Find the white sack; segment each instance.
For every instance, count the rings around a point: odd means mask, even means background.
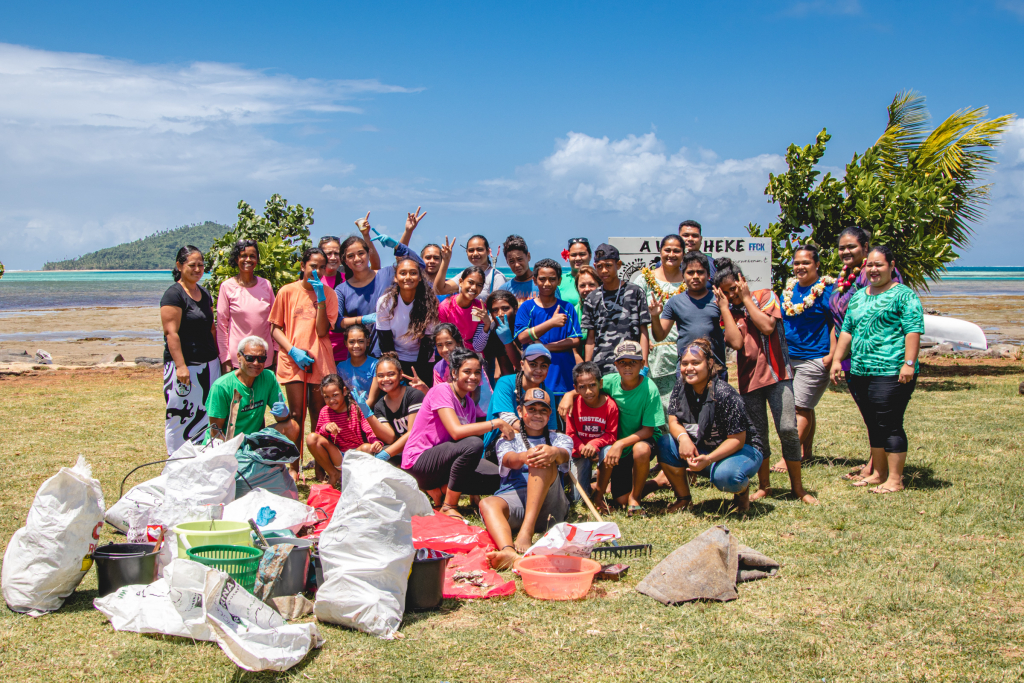
[[[554,554],[584,557],[589,557],[593,548],[596,544],[621,538],[621,534],[616,524],[608,522],[588,522],[579,524],[561,523],[557,524],[547,531],[545,535],[526,551],[525,556],[534,555],[550,555]]]
[[[152,510],[160,506],[164,497],[165,478],[162,474],[157,477],[141,483],[133,487],[105,513],[105,520],[126,535],[131,528],[145,527],[148,523]]]
[[[4,599],[12,610],[36,616],[59,609],[65,600],[76,588],[92,565],[92,555],[98,541],[104,514],[104,500],[99,482],[91,476],[91,468],[81,455],[73,468],[62,467],[57,474],[44,482],[37,492],[28,514],[25,526],[14,532],[5,552],[0,582]]]
[[[176,609],[169,596],[170,588],[166,579],[159,579],[151,585],[132,585],[126,586],[106,596],[94,599],[93,606],[108,618],[115,630],[142,633],[157,633],[203,640],[212,640],[212,632],[205,638],[196,636],[186,627],[180,614]]]
[[[419,490],[415,478],[372,455],[350,450],[344,456],[342,467],[342,493],[330,523],[320,536],[319,549],[325,582],[317,591],[314,613],[319,620],[339,624],[388,639],[393,638],[403,618],[408,579],[415,554],[412,539],[412,516],[433,514],[428,498]]]
[[[251,671],[275,670],[285,671],[301,661],[312,648],[322,646],[323,642],[316,623],[287,624],[280,614],[237,584],[224,572],[187,560],[174,560],[171,581],[171,600],[181,616],[186,627],[198,638],[209,635],[238,667]]]
[[[262,488],[256,488],[240,498],[226,505],[224,510],[223,519],[228,521],[247,522],[250,518],[255,520],[263,507],[269,507],[276,512],[275,518],[266,525],[260,525],[261,530],[266,531],[289,530],[296,533],[304,526],[315,524],[318,520],[317,513],[313,508],[298,501],[275,494]]]
[[[245,437],[241,434],[226,442],[216,441],[204,446],[197,446],[188,441],[172,455],[172,459],[166,463],[161,475],[165,485],[164,496],[160,505],[151,511],[148,523],[162,525],[165,529],[165,540],[157,561],[159,574],[177,556],[177,540],[172,527],[184,522],[211,519],[214,510],[209,507],[229,503],[234,499],[234,479],[237,468],[235,454]],[[192,459],[181,459],[193,455],[198,456]]]

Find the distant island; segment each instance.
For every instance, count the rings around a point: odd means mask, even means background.
[[[187,244],[194,245],[205,253],[212,247],[214,241],[230,231],[232,227],[209,221],[199,224],[187,225],[174,229],[158,232],[141,239],[92,252],[73,259],[45,263],[42,270],[168,270],[172,268],[177,251]]]

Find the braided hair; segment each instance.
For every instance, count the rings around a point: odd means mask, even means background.
[[[525,419],[525,414],[528,412],[526,406],[520,403],[523,413],[520,417],[519,421],[520,425],[519,431],[523,439],[524,446],[528,448],[530,447],[529,437],[526,430]],[[546,445],[551,446],[550,430],[549,425],[550,421],[546,421],[543,428],[543,435]]]

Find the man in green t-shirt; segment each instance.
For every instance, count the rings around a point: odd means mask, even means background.
[[[612,497],[617,503],[627,508],[627,515],[645,514],[640,502],[650,469],[654,441],[660,434],[660,430],[666,423],[659,391],[654,382],[639,373],[644,365],[642,349],[638,342],[627,340],[619,343],[614,350],[614,362],[617,372],[604,375],[602,382],[603,389],[615,402],[619,409],[618,440],[608,447],[602,462],[613,467],[600,469],[596,497],[602,500],[610,482]],[[575,400],[576,391],[570,391],[559,405],[559,412],[565,416]]]
[[[222,376],[215,381],[207,398],[206,407],[211,426],[207,439],[211,436],[223,438],[235,391],[241,396],[235,424],[235,434],[252,434],[264,428],[265,411],[269,407],[276,420],[274,428],[294,442],[299,439],[299,427],[296,421],[290,418],[290,412],[273,371],[264,368],[268,354],[268,343],[260,337],[250,336],[239,342],[237,359],[238,369]]]

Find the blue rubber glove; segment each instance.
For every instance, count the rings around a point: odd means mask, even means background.
[[[297,347],[293,346],[288,354],[298,366],[307,371],[311,368],[315,361],[315,359],[304,350]]]
[[[288,407],[284,401],[279,401],[274,403],[270,409],[271,413],[276,417],[281,418],[288,416],[290,411]]]
[[[377,236],[370,241],[377,240],[384,247],[393,249],[400,243],[392,237],[379,233],[375,228],[370,228]]]
[[[276,518],[277,514],[270,506],[264,506],[259,510],[255,521],[258,526],[264,526],[270,523]]]
[[[372,413],[372,412],[366,401],[367,399],[367,393],[356,390],[353,394],[356,404],[363,416],[368,419]]]
[[[496,319],[496,326],[495,331],[500,341],[504,344],[508,344],[512,342],[513,334],[508,321],[508,315],[503,316],[498,316]]]
[[[650,369],[649,366],[645,366],[640,372],[641,377],[647,377],[649,373]]]
[[[316,295],[318,303],[324,303],[326,300],[324,285],[320,279],[317,272],[313,271],[312,277],[306,281],[312,286],[312,287]]]
[[[361,323],[365,325],[371,325],[376,323],[377,317],[377,313],[371,313],[361,317]]]

